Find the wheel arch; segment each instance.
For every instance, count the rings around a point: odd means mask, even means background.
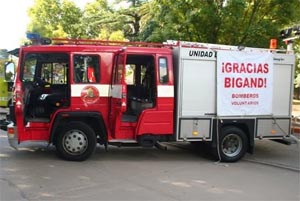
[[[106,128],[102,114],[98,112],[62,112],[57,114],[52,124],[50,135],[50,143],[56,144],[55,143],[55,139],[57,134],[63,127],[63,126],[72,121],[81,121],[85,123],[91,127],[95,132],[96,136],[100,136],[100,142],[104,144],[107,144],[107,133]]]
[[[223,119],[222,121],[220,120],[215,120],[214,123],[213,139],[212,144],[213,147],[217,147],[217,137],[221,134],[222,129],[226,128],[224,127],[229,127],[231,126],[236,127],[242,130],[246,135],[248,139],[248,148],[247,152],[252,154],[254,150],[255,142],[254,144],[255,126],[255,119]],[[219,132],[219,135],[218,134],[217,132]]]

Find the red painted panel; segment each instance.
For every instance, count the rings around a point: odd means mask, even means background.
[[[137,135],[146,134],[173,134],[174,130],[173,111],[162,111],[148,110],[144,110],[141,115],[138,124],[136,131],[137,131]]]
[[[26,128],[20,133],[18,133],[20,142],[28,140],[37,141],[49,141],[49,126],[40,127],[32,126],[28,128]]]

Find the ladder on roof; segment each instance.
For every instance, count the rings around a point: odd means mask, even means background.
[[[76,39],[58,38],[52,38],[52,44],[55,45],[98,45],[117,46],[115,45],[124,46],[143,47],[165,47],[165,45],[161,43],[157,43],[139,42],[119,41],[100,40],[88,39]]]
[[[203,43],[197,42],[183,41],[169,40],[163,44],[168,45],[181,47],[190,48],[198,48],[209,49],[214,51],[221,50],[243,51],[248,52],[268,52],[272,53],[276,52],[281,53],[286,53],[286,50],[273,49],[263,48],[259,48],[240,46],[225,45],[219,44]]]

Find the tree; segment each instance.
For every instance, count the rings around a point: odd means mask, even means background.
[[[132,41],[136,41],[140,40],[141,27],[141,23],[142,19],[148,12],[145,8],[144,5],[148,2],[145,0],[126,0],[128,1],[123,1],[121,2],[126,3],[127,6],[128,4],[128,8],[121,8],[116,11],[117,15],[120,16],[120,19],[123,25],[123,27],[122,27],[125,37]],[[116,1],[116,3],[117,3],[121,1]]]
[[[34,4],[28,11],[29,16],[31,20],[27,27],[27,32],[34,32],[38,33],[44,37],[67,37],[76,38],[81,36],[83,31],[82,30],[80,21],[82,16],[82,12],[72,1],[68,0],[62,0],[64,1],[56,0],[35,0]]]
[[[173,39],[225,44],[236,45],[243,45],[261,47],[268,47],[270,38],[278,38],[280,29],[284,26],[289,24],[299,18],[300,0],[294,0],[287,1],[283,0],[266,0],[264,1],[258,0],[188,0],[184,1],[178,0],[153,0],[157,12],[152,12],[152,17],[147,26],[143,31],[147,30],[149,32],[143,36],[145,40],[155,40],[164,41],[168,39]]]
[[[97,38],[100,34],[100,37],[103,37],[104,32],[113,32],[114,30],[113,25],[116,21],[116,19],[114,19],[112,10],[109,6],[106,0],[95,0],[94,2],[87,4],[83,12],[83,14],[81,22],[83,25],[85,33],[83,34],[88,38]],[[101,29],[102,31],[103,29],[102,34],[101,33]],[[106,35],[105,38],[107,38]]]
[[[112,9],[106,0],[96,0],[86,5],[83,11],[75,5],[73,1],[69,0],[35,0],[34,5],[29,9],[28,13],[31,20],[27,27],[27,32],[35,32],[44,37],[80,38],[101,39],[107,39],[114,38],[124,40],[124,34],[120,33],[122,32],[124,23],[121,19],[122,17]]]
[[[100,38],[110,38],[110,36],[107,36],[107,33],[115,35],[118,33],[123,32],[124,37],[130,40],[136,41],[140,39],[139,38],[141,27],[141,20],[147,12],[144,8],[143,10],[142,7],[147,1],[143,0],[130,0],[126,1],[122,0],[115,0],[112,4],[108,4],[107,0],[96,0],[85,7],[84,13],[83,20],[82,20],[85,25],[88,38],[93,38],[97,37],[100,32]]]
[[[74,38],[79,38],[83,36],[84,36],[84,28],[82,25],[81,21],[83,13],[72,1],[67,0],[63,0],[61,7],[62,12],[61,13],[61,21],[60,23],[63,30],[67,35],[67,37]]]
[[[125,39],[156,42],[161,42],[168,39],[193,41],[262,47],[268,47],[270,38],[278,38],[279,32],[284,26],[287,26],[299,20],[300,0],[267,0],[263,1],[259,0],[162,0],[116,0],[109,4],[107,0],[95,0],[91,3],[88,3],[82,12],[71,0],[35,0],[33,7],[29,9],[29,14],[31,21],[28,27],[28,31],[37,32],[44,36],[51,37],[94,38],[109,38],[110,36],[103,37],[105,33],[109,35],[113,33],[122,31]],[[120,4],[128,6],[120,6]]]

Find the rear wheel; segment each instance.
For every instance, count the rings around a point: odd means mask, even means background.
[[[248,139],[244,131],[238,128],[233,126],[228,126],[230,127],[224,127],[221,134],[219,144],[219,148],[221,160],[225,162],[235,162],[239,160],[244,156],[247,151],[248,147]]]
[[[97,141],[95,133],[93,129],[89,126],[86,124],[82,122],[71,122],[67,124],[64,127],[60,132],[57,137],[56,144],[57,151],[59,156],[64,159],[66,160],[77,161],[81,161],[85,160],[91,156],[95,150]]]

